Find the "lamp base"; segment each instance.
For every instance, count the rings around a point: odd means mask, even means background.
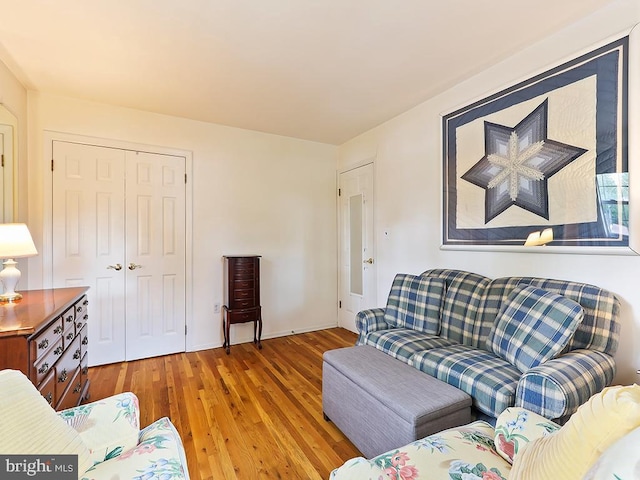
[[[0,295],[0,304],[5,303],[15,303],[19,302],[22,298],[22,294],[15,292],[11,294],[4,294]]]
[[[19,293],[15,292],[15,288],[21,276],[20,271],[16,268],[17,262],[12,259],[6,259],[3,263],[4,267],[2,271],[0,271],[0,281],[4,286],[4,293],[0,297],[0,302],[6,303],[10,302],[14,302],[22,297]]]

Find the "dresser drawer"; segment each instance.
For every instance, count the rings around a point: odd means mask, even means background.
[[[77,335],[88,321],[88,311],[87,309],[88,301],[86,297],[83,297],[80,301],[76,303],[75,308],[75,329]]]
[[[72,306],[64,312],[62,316],[63,318],[63,325],[65,332],[71,331],[74,330],[75,318],[75,308]]]
[[[259,316],[259,309],[257,308],[247,310],[228,310],[227,315],[228,321],[230,324],[237,323],[241,323],[253,321],[257,320]]]
[[[88,335],[88,327],[84,326],[80,332],[79,334],[80,340],[81,356],[84,357],[88,349],[88,342],[89,344]]]
[[[67,348],[55,367],[56,373],[56,395],[60,398],[76,373],[80,368],[80,337],[76,337],[69,347]]]
[[[229,308],[232,309],[244,309],[253,308],[258,306],[254,297],[249,299],[239,299],[241,300],[232,299],[228,302],[230,303]]]
[[[68,388],[61,395],[56,406],[56,410],[62,410],[76,406],[80,403],[82,388],[80,369],[76,369],[73,376],[68,383]]]
[[[48,328],[36,336],[32,341],[33,348],[35,348],[34,357],[33,355],[34,361],[37,361],[45,356],[49,352],[51,351],[53,347],[62,337],[63,330],[62,319],[59,318],[51,324]]]
[[[51,406],[53,407],[55,406],[54,402],[56,401],[55,394],[55,369],[51,369],[47,376],[39,386],[38,390]]]
[[[248,289],[253,290],[255,285],[255,283],[253,279],[253,277],[249,278],[251,279],[239,279],[234,281],[233,284],[233,288],[236,289]]]
[[[47,351],[44,355],[33,364],[31,377],[36,379],[34,383],[37,385],[40,384],[49,373],[49,372],[53,370],[56,363],[61,357],[64,351],[62,338],[58,338],[57,342],[50,348]]]

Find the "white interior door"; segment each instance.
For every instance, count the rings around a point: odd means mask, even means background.
[[[376,306],[376,290],[375,286],[376,268],[373,238],[374,234],[373,221],[374,216],[373,179],[373,163],[339,174],[339,233],[340,237],[339,256],[339,303],[338,318],[340,326],[355,332],[355,316],[358,311]]]
[[[126,270],[126,313],[127,317],[126,358],[130,360],[185,351],[185,159],[181,157],[129,151],[126,155],[126,242],[127,249]]]
[[[0,154],[2,155],[0,163],[0,223],[8,223],[7,216],[5,210],[5,170],[5,162],[6,162],[4,150],[4,135],[0,130]]]
[[[80,286],[90,286],[88,293],[90,320],[88,327],[90,347],[88,352],[90,365],[97,365],[125,360],[125,279],[124,206],[124,168],[125,152],[119,149],[56,141],[52,144],[54,156],[52,218],[53,287]]]
[[[53,241],[53,286],[87,285],[90,305],[89,342],[89,364],[96,365],[185,351],[185,158],[136,152],[114,148],[59,141],[53,141],[53,203],[52,209]]]
[[[13,133],[13,126],[5,124],[0,124],[0,151],[1,155],[0,180],[0,223],[9,223],[15,221],[14,216],[14,189],[13,185],[14,181],[14,156]]]

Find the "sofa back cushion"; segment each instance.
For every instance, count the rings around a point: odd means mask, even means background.
[[[431,269],[422,273],[422,277],[443,279],[447,285],[442,310],[440,336],[464,345],[484,348],[486,337],[478,337],[479,330],[475,324],[478,311],[486,288],[490,284],[491,279],[471,272],[449,269]]]
[[[503,277],[492,280],[485,291],[478,314],[475,336],[482,339],[486,339],[492,330],[495,320],[504,302],[514,288],[521,284],[529,285],[561,295],[574,301],[582,306],[584,313],[583,321],[579,325],[574,335],[567,345],[565,351],[580,349],[596,350],[613,356],[618,348],[620,329],[619,319],[620,305],[618,299],[609,291],[592,285],[578,282],[531,277]]]
[[[442,306],[446,285],[443,279],[425,277],[406,274],[396,274],[387,301],[384,318],[385,322],[393,327],[407,328],[433,335],[438,335],[440,331],[440,319]]]
[[[554,357],[561,352],[573,335],[584,316],[582,307],[574,301],[548,291],[530,286],[518,286],[511,292],[496,319],[494,327],[487,339],[487,345],[489,350],[517,367],[520,371],[524,372]]]

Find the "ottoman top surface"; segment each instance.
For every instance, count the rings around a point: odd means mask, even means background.
[[[471,397],[464,392],[425,373],[370,346],[355,346],[326,351],[322,360],[407,421],[427,421],[432,418],[450,413],[471,406]]]

